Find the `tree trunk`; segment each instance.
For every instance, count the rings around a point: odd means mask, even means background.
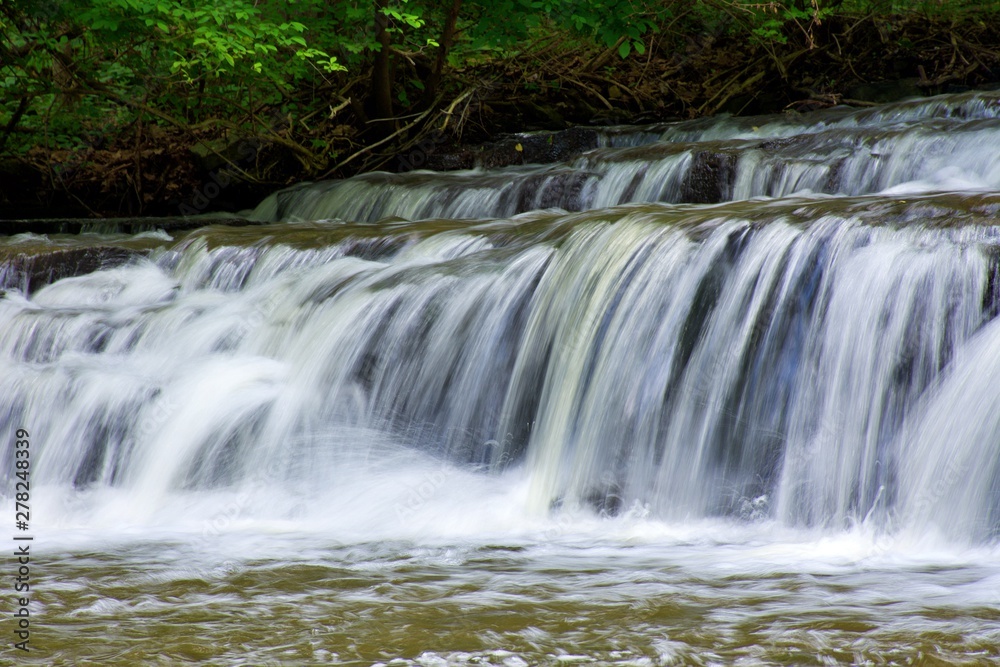
[[[12,115],[4,130],[3,134],[0,137],[0,152],[6,145],[7,141],[16,128],[27,109],[30,98],[24,95],[19,101],[18,107]]]
[[[452,5],[449,11],[439,44],[436,59],[432,70],[426,82],[423,100],[425,105],[430,103],[435,98],[442,76],[448,53],[453,45],[457,21],[461,8],[462,0],[453,0]]]
[[[371,85],[371,107],[372,111],[369,115],[374,120],[383,119],[375,123],[373,129],[380,135],[388,135],[392,129],[392,121],[388,120],[393,116],[390,57],[391,46],[388,28],[388,18],[384,12],[388,5],[388,0],[375,0],[375,17],[376,39],[380,46],[380,50],[375,55]]]

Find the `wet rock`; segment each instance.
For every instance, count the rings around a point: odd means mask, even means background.
[[[691,167],[681,187],[681,201],[686,203],[709,204],[731,200],[736,170],[737,156],[732,153],[704,151],[695,154]]]
[[[124,248],[108,246],[95,246],[91,247],[60,249],[29,254],[25,253],[0,258],[0,288],[16,288],[29,293],[60,279],[88,274],[99,270],[117,267],[144,256],[146,252]]]
[[[517,196],[515,210],[519,213],[539,209],[556,207],[574,211],[583,209],[581,195],[589,174],[577,173],[566,173],[553,178],[547,174],[541,174],[528,177],[520,188],[511,191],[510,196]]]
[[[593,490],[585,496],[584,502],[600,514],[611,517],[619,516],[624,508],[624,502],[620,490],[615,486],[610,488],[598,490]]]

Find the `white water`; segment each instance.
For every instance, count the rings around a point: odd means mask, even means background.
[[[990,541],[998,529],[994,402],[1000,400],[981,361],[989,356],[997,232],[991,227],[898,230],[822,213],[822,204],[810,204],[817,218],[802,226],[776,220],[758,229],[722,208],[685,230],[669,208],[512,220],[501,240],[492,224],[436,233],[428,231],[390,257],[372,261],[342,254],[344,243],[317,252],[280,245],[208,248],[200,239],[135,265],[56,282],[26,299],[13,292],[0,302],[3,366],[0,415],[39,434],[33,455],[36,482],[87,489],[113,487],[137,521],[151,514],[170,493],[239,486],[263,468],[303,486],[340,484],[343,461],[382,459],[382,448],[422,451],[485,479],[514,467],[525,475],[524,518],[544,516],[552,506],[589,507],[610,514],[638,506],[658,518],[769,517],[789,526],[942,529],[967,542]],[[919,416],[979,404],[979,422],[960,417],[963,432],[941,417],[924,426]],[[973,465],[977,473],[939,477],[944,460],[963,470]],[[956,440],[925,434],[936,427],[966,437]],[[934,512],[924,511],[926,487],[932,487]],[[954,380],[951,372],[985,378]]]
[[[620,573],[674,567],[700,582],[783,573],[841,577],[868,612],[887,601],[915,611],[932,598],[939,609],[997,609],[1000,522],[1000,300],[997,293],[1000,128],[989,117],[963,112],[948,131],[934,125],[955,103],[933,101],[897,121],[868,112],[846,115],[771,152],[737,137],[732,203],[712,206],[661,203],[604,208],[624,200],[661,200],[696,160],[689,145],[600,150],[569,165],[480,174],[377,176],[295,190],[282,218],[453,215],[502,219],[460,222],[282,224],[238,231],[208,230],[164,242],[148,259],[0,297],[0,425],[31,432],[33,526],[44,549],[81,553],[111,544],[127,553],[144,543],[171,543],[198,572],[258,558],[312,561],[347,545],[423,545],[464,574],[466,554],[504,544],[526,548],[524,583],[546,558],[602,564],[623,558]],[[587,172],[579,206],[509,197],[529,171],[544,174]],[[997,629],[978,616],[968,636],[989,644]],[[544,204],[595,210],[502,216]],[[839,159],[839,189],[814,187]],[[957,573],[945,589],[929,583],[938,570]],[[665,639],[661,657],[694,655]],[[962,98],[963,108],[996,109],[982,97]],[[804,614],[816,602],[803,599],[791,606]],[[667,154],[642,162],[639,149]],[[790,197],[802,188],[830,194]],[[882,578],[859,583],[870,568]],[[12,438],[0,447],[12,461]],[[7,494],[15,480],[4,467]],[[775,137],[786,121],[771,120]]]

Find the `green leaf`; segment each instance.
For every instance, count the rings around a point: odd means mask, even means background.
[[[623,59],[627,58],[630,53],[632,49],[632,43],[628,41],[624,41],[619,47],[618,52],[621,58]]]

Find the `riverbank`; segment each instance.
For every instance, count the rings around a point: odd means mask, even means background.
[[[588,45],[559,33],[518,50],[445,71],[438,96],[430,103],[407,99],[407,84],[430,56],[395,51],[396,119],[374,124],[363,106],[371,93],[368,70],[342,77],[339,89],[272,108],[260,106],[249,125],[171,124],[151,112],[89,128],[74,145],[57,145],[38,135],[30,149],[0,158],[0,202],[6,219],[24,218],[188,215],[250,208],[272,191],[298,181],[342,177],[373,170],[400,171],[429,167],[440,170],[558,159],[593,147],[594,135],[587,127],[668,121],[724,114],[794,113],[845,104],[862,106],[917,96],[995,86],[1000,79],[1000,23],[987,11],[958,14],[831,15],[821,20],[787,22],[778,37],[748,39],[746,31],[733,30],[733,20],[681,15],[642,37],[644,54],[621,58],[623,39],[609,47]],[[505,135],[535,131],[560,132],[528,143]]]

